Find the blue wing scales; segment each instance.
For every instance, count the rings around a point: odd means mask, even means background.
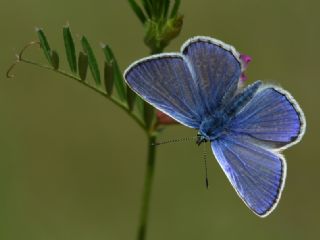
[[[189,68],[181,55],[177,54],[161,54],[146,58],[141,60],[129,67],[124,76],[129,86],[145,100],[157,108],[166,113],[184,125],[194,128],[199,128],[201,117],[200,111],[202,104],[199,98],[198,90],[193,79]]]
[[[189,67],[191,68],[198,85],[200,95],[207,108],[207,112],[214,112],[219,105],[222,104],[222,99],[227,96],[224,100],[228,102],[237,90],[242,68],[242,65],[240,59],[240,55],[233,47],[218,40],[206,37],[194,37],[183,45],[181,51],[186,57],[189,63]]]
[[[230,131],[243,134],[255,140],[259,141],[269,147],[276,148],[283,147],[287,147],[299,141],[304,133],[305,129],[305,120],[304,115],[298,104],[289,93],[279,88],[271,86],[268,86],[259,91],[243,109],[238,113],[232,121],[230,127]]]
[[[250,209],[260,217],[265,217],[275,208],[280,198],[282,190],[284,186],[286,173],[286,163],[283,157],[277,153],[265,149],[248,141],[240,135],[228,134],[211,143],[212,150],[219,164],[228,178],[230,182],[237,192],[240,197]]]
[[[129,86],[145,100],[181,123],[192,128],[198,128],[203,118],[212,114],[223,101],[228,102],[233,96],[236,91],[242,68],[239,54],[233,47],[211,38],[203,37],[196,37],[186,42],[181,49],[182,54],[176,53],[155,55],[151,57],[145,58],[131,65],[126,71],[124,76]]]

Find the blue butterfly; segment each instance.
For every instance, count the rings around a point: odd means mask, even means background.
[[[239,54],[234,47],[212,38],[206,37],[195,37],[190,39],[182,46],[181,53],[160,54],[145,58],[133,63],[124,73],[124,77],[128,85],[140,96],[149,103],[185,126],[198,130],[197,143],[210,142],[212,150],[219,164],[240,197],[249,208],[260,217],[265,217],[273,211],[278,203],[285,183],[286,173],[286,161],[279,152],[300,141],[305,131],[306,124],[304,115],[298,104],[288,92],[279,87],[257,81],[245,88],[239,87],[239,80],[244,67]]]

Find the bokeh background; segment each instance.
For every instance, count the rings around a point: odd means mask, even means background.
[[[14,59],[15,52],[28,42],[37,39],[33,27],[40,26],[44,28],[52,46],[60,51],[62,64],[66,65],[63,54],[62,27],[68,20],[74,33],[88,36],[101,64],[104,59],[98,43],[104,41],[112,46],[122,69],[138,58],[149,55],[142,41],[144,32],[142,26],[125,1],[97,0],[86,1],[64,0],[1,0],[0,17],[0,176],[0,240],[72,240],[135,239],[138,221],[146,158],[146,139],[144,134],[125,113],[97,94],[75,82],[50,72],[21,64],[15,70],[16,77],[9,80],[5,78],[5,71]],[[293,94],[304,110],[307,120],[307,132],[301,143],[285,151],[288,162],[288,178],[282,198],[276,211],[265,219],[260,219],[250,212],[234,191],[211,154],[208,164],[210,187],[207,191],[204,184],[202,152],[193,142],[161,146],[158,150],[155,179],[151,205],[148,238],[152,240],[175,239],[191,240],[196,239],[250,239],[269,240],[320,239],[319,149],[320,53],[320,3],[316,0],[297,1],[293,0],[232,0],[218,1],[204,0],[190,1],[184,0],[180,9],[186,18],[181,34],[166,50],[176,52],[184,41],[193,35],[206,35],[215,37],[233,45],[240,51],[253,57],[253,61],[247,72],[249,83],[257,79],[278,83]],[[161,140],[195,135],[195,131],[179,126],[169,127],[162,133]],[[37,60],[44,60],[41,51],[29,51],[29,56]]]

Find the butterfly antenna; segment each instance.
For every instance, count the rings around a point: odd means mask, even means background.
[[[184,142],[194,140],[198,137],[185,137],[183,138],[173,139],[161,142],[157,142],[151,144],[154,146],[157,146],[170,143]]]
[[[204,145],[203,156],[204,161],[205,173],[205,181],[206,187],[208,190],[209,184],[207,170],[207,156],[206,143],[202,144]]]

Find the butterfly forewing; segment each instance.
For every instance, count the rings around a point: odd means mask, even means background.
[[[232,47],[217,40],[205,37],[196,37],[186,42],[181,49],[182,53],[162,54],[152,56],[133,63],[125,72],[124,76],[128,84],[135,92],[152,105],[159,109],[186,126],[198,129],[202,119],[207,116],[213,114],[217,107],[231,99],[236,91],[241,73],[241,62],[239,58],[239,53]]]
[[[236,91],[241,73],[241,62],[239,59],[239,53],[231,46],[214,39],[205,37],[195,37],[185,43],[182,48],[181,52],[185,55],[194,74],[194,77],[199,88],[200,95],[207,108],[208,112],[213,113],[222,102],[223,97],[227,94],[231,98]]]
[[[143,59],[133,64],[125,71],[125,78],[129,86],[145,100],[157,108],[166,113],[181,123],[189,127],[198,128],[201,120],[201,111],[200,111],[202,103],[200,100],[197,87],[193,79],[190,71],[182,56],[178,54],[162,54]]]

